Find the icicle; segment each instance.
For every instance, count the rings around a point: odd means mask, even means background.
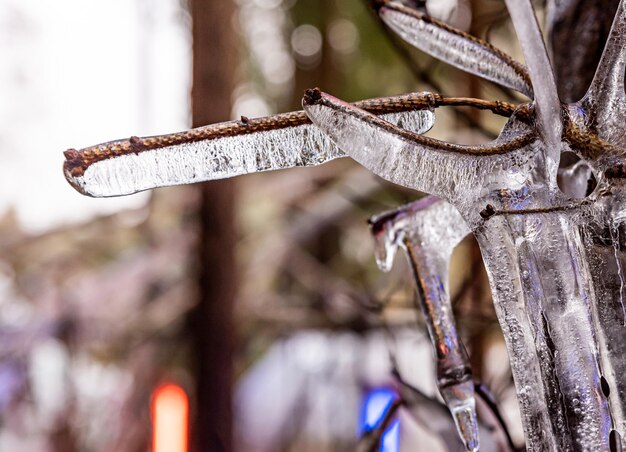
[[[397,374],[398,391],[408,412],[417,422],[423,425],[431,432],[437,435],[448,451],[457,451],[464,447],[462,440],[457,433],[457,428],[448,408],[437,400],[424,394],[416,388],[403,381]],[[480,417],[478,423],[481,450],[490,451],[504,451],[513,450],[510,443],[506,438],[509,433],[501,431],[502,425],[486,422],[485,417]]]
[[[507,55],[487,42],[451,27],[416,10],[394,3],[383,1],[379,11],[380,17],[387,25],[407,42],[430,55],[462,70],[520,92],[532,99],[533,93],[527,69]]]
[[[571,212],[554,211],[544,214],[523,212],[492,218],[476,231],[493,289],[494,302],[507,342],[526,431],[529,448],[535,450],[606,450],[612,420],[607,401],[600,388],[601,375],[595,337],[589,269],[586,264],[582,243],[577,230],[580,219]]]
[[[404,238],[404,228],[398,228],[395,220],[397,215],[411,205],[409,205],[371,218],[369,222],[374,241],[374,251],[376,263],[382,272],[390,272],[397,250]]]
[[[506,0],[506,4],[510,14],[519,40],[521,45],[530,74],[535,95],[535,102],[541,134],[546,143],[547,158],[552,161],[550,171],[555,182],[560,158],[562,125],[561,118],[561,107],[557,92],[554,76],[541,33],[530,0]]]
[[[596,332],[602,371],[602,388],[604,396],[609,400],[614,430],[618,433],[617,437],[625,442],[621,445],[626,447],[626,380],[624,376],[626,372],[626,316],[624,304],[624,268],[626,260],[622,245],[624,239],[625,223],[623,214],[626,197],[622,183],[619,182],[609,190],[599,190],[601,195],[594,206],[594,210],[588,221],[580,228],[585,236],[585,249],[588,261],[589,270],[593,279]]]
[[[468,451],[477,451],[479,445],[473,381],[468,356],[457,332],[449,296],[448,281],[449,264],[453,250],[469,231],[458,211],[451,205],[431,196],[393,211],[374,217],[370,222],[378,251],[377,260],[384,271],[389,271],[398,245],[405,249],[414,273],[419,294],[420,306],[425,318],[436,358],[438,388],[454,420],[458,432]]]

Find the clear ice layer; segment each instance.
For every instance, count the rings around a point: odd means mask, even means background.
[[[626,311],[624,306],[625,284],[624,268],[626,261],[624,252],[626,244],[626,187],[623,168],[626,163],[626,134],[623,129],[626,122],[626,102],[624,88],[624,73],[626,62],[626,3],[621,1],[603,54],[592,83],[585,97],[569,110],[573,121],[579,129],[578,133],[594,136],[601,140],[603,153],[590,147],[580,147],[577,151],[593,169],[598,179],[598,186],[589,198],[589,211],[580,225],[594,292],[594,318],[602,372],[601,387],[603,394],[609,401],[615,435],[622,447],[626,446],[626,372]]]
[[[589,273],[578,228],[581,218],[580,213],[558,211],[546,213],[505,215],[492,218],[476,231],[493,290],[494,302],[508,346],[529,447],[535,450],[606,450],[612,421],[608,403],[600,388],[601,373],[593,319],[593,296]]]
[[[118,156],[98,161],[90,165],[80,176],[70,177],[71,182],[82,192],[94,197],[105,197],[125,195],[152,188],[220,179],[264,171],[319,165],[346,156],[328,137],[311,124],[306,124],[248,134],[217,138],[180,144]],[[424,133],[432,127],[435,119],[432,111],[426,109],[383,115],[388,120],[417,133]]]
[[[304,103],[305,110],[314,123],[332,139],[335,143],[355,160],[381,177],[394,183],[438,196],[452,203],[463,213],[467,212],[466,220],[471,225],[481,222],[480,209],[476,210],[473,204],[486,190],[506,187],[517,192],[528,184],[531,171],[537,166],[537,158],[541,159],[541,153],[536,136],[524,122],[511,120],[499,138],[492,143],[476,146],[455,145],[408,132],[364,111],[336,99],[328,95],[315,104]],[[531,176],[536,181],[546,180],[546,173]],[[498,206],[502,200],[496,200]]]
[[[383,7],[379,11],[380,17],[390,28],[411,45],[432,56],[460,69],[524,94],[529,98],[533,98],[533,91],[526,68],[486,42],[448,26],[408,7],[394,3]]]
[[[562,129],[561,116],[561,106],[552,69],[540,29],[530,0],[505,0],[508,9],[512,19],[531,77],[533,89],[535,96],[535,105],[539,130],[546,144],[549,169],[555,179],[561,151],[561,133]]]

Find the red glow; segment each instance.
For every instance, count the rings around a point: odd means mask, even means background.
[[[188,452],[188,417],[189,405],[187,396],[183,389],[176,385],[172,384],[166,384],[159,387],[154,391],[152,401],[153,443],[153,452]]]

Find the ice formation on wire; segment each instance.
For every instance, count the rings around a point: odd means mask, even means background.
[[[551,68],[530,0],[506,0],[529,70],[490,45],[392,1],[378,0],[375,5],[382,20],[408,42],[452,65],[527,95],[532,101],[515,108],[499,102],[449,98],[423,93],[349,104],[316,90],[307,91],[303,104],[312,126],[302,112],[217,125],[180,134],[114,142],[66,153],[65,174],[79,191],[94,196],[113,196],[164,185],[195,182],[272,169],[318,164],[346,154],[388,181],[436,195],[454,205],[478,239],[491,283],[495,307],[507,344],[529,450],[605,450],[626,440],[626,351],[624,251],[626,240],[626,132],[626,95],[624,91],[624,69],[626,58],[626,0],[621,0],[600,65],[585,97],[575,104],[560,104]],[[433,109],[441,106],[470,105],[510,117],[498,139],[481,146],[455,145],[423,136],[434,120]],[[561,152],[574,151],[584,162],[561,173],[563,190],[557,187],[557,171]]]
[[[448,278],[450,261],[453,250],[469,231],[463,219],[453,206],[431,196],[374,217],[370,221],[375,244],[377,262],[383,271],[389,271],[397,248],[401,247],[405,250],[414,274],[418,291],[418,300],[425,319],[436,359],[437,386],[454,420],[460,437],[469,451],[477,451],[479,446],[478,428],[474,387],[468,355],[457,331],[449,295]]]

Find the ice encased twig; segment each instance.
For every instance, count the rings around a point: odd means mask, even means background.
[[[541,149],[535,148],[536,137],[532,130],[523,122],[511,120],[498,139],[489,144],[474,146],[457,145],[415,134],[400,128],[338,99],[318,91],[305,96],[303,103],[305,110],[313,122],[341,148],[355,160],[382,178],[400,185],[435,195],[452,203],[462,212],[470,225],[481,221],[480,209],[472,209],[474,201],[481,197],[486,190],[506,188],[519,189],[527,182],[526,178],[537,165],[536,158],[541,158]]]
[[[538,125],[546,144],[546,156],[549,161],[552,178],[555,184],[561,151],[561,134],[562,130],[561,115],[561,106],[558,96],[553,72],[540,29],[530,0],[505,0],[515,28],[526,62],[531,78],[537,112]]]
[[[379,2],[379,16],[390,28],[406,41],[420,50],[455,67],[503,86],[520,92],[533,99],[533,91],[527,69],[521,64],[516,62],[510,57],[487,42],[449,26],[420,12],[397,3],[387,2]]]
[[[249,134],[246,123],[236,122],[218,124],[184,133],[107,143],[82,151],[66,151],[66,177],[74,187],[82,193],[95,197],[121,196],[152,188],[220,179],[264,171],[320,165],[345,155],[330,139],[312,124],[283,120],[279,126],[260,128]],[[426,107],[384,114],[385,119],[417,133],[424,133],[433,126],[435,119],[434,114],[425,103]],[[86,164],[81,164],[81,159],[88,160],[96,153],[102,153],[102,157]],[[115,155],[115,149],[128,146],[128,151]],[[248,120],[252,129],[254,123],[270,118]],[[195,139],[195,135],[207,135],[206,139]],[[68,169],[74,159],[77,163]]]
[[[398,245],[404,249],[413,271],[418,291],[418,299],[424,316],[436,359],[437,386],[455,422],[458,433],[468,451],[478,450],[479,443],[473,380],[468,355],[457,331],[449,295],[448,278],[450,261],[453,250],[469,231],[458,211],[450,204],[431,196],[389,212],[373,217],[370,222],[375,242],[377,262],[383,271],[389,270]]]
[[[578,229],[587,205],[559,194],[551,179],[544,137],[534,135],[533,123],[512,116],[498,140],[490,145],[475,147],[450,145],[409,133],[331,97],[320,94],[314,99],[305,97],[305,109],[313,121],[347,153],[377,174],[391,181],[435,194],[443,193],[456,207],[478,237],[491,284],[496,310],[507,344],[529,450],[601,450],[608,445],[612,420],[608,404],[598,385],[601,378],[593,317],[591,279]]]

